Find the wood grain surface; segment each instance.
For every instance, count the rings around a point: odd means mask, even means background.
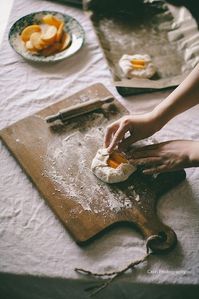
[[[0,137],[42,195],[56,215],[78,243],[82,244],[91,239],[105,229],[119,222],[133,223],[145,238],[155,234],[162,234],[164,241],[153,243],[153,249],[157,251],[163,251],[171,249],[175,244],[177,239],[173,230],[161,222],[156,213],[156,202],[159,197],[185,179],[185,172],[181,171],[160,175],[156,178],[145,176],[138,171],[125,182],[118,184],[107,185],[96,178],[90,170],[91,162],[99,147],[102,147],[105,130],[108,124],[129,112],[115,100],[104,108],[73,119],[63,125],[57,124],[50,128],[45,119],[48,115],[56,114],[60,110],[87,100],[98,99],[111,95],[109,91],[101,84],[95,84],[47,108],[0,131]]]

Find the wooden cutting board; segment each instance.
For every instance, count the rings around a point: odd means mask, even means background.
[[[156,178],[142,175],[139,171],[134,174],[125,182],[119,184],[109,185],[102,182],[96,178],[90,170],[91,162],[98,148],[102,146],[104,134],[108,124],[129,112],[115,100],[112,104],[103,109],[78,117],[63,125],[58,125],[50,128],[44,118],[59,111],[59,110],[89,99],[99,98],[100,99],[111,94],[102,84],[95,84],[62,101],[55,104],[0,131],[0,137],[45,199],[54,212],[78,243],[84,243],[106,228],[118,222],[134,223],[145,238],[161,232],[165,238],[164,242],[154,244],[154,249],[158,251],[169,250],[176,242],[176,236],[172,229],[162,223],[156,214],[156,199],[182,181],[185,177],[184,171],[160,175]]]

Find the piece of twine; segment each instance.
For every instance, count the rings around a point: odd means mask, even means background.
[[[96,273],[91,271],[80,268],[75,268],[75,271],[79,273],[88,275],[92,277],[111,277],[100,285],[91,287],[86,289],[85,291],[92,292],[88,295],[92,296],[96,295],[98,293],[108,286],[116,279],[121,276],[130,269],[134,269],[133,268],[141,263],[142,263],[148,259],[150,255],[154,254],[153,250],[151,248],[151,242],[155,240],[162,241],[163,239],[161,235],[152,235],[146,239],[146,253],[143,258],[136,260],[132,262],[122,269],[117,271],[100,273]]]

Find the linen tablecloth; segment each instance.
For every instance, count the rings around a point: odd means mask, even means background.
[[[84,288],[95,284],[92,279],[79,275],[74,271],[74,267],[81,267],[98,272],[120,269],[134,259],[142,257],[145,252],[145,243],[141,235],[130,228],[118,228],[108,232],[86,247],[79,247],[54,215],[36,189],[3,144],[0,143],[0,280],[0,294],[5,298],[87,298]],[[117,99],[133,113],[143,113],[149,111],[170,93],[168,91],[122,98],[111,84],[111,76],[89,19],[84,14],[80,9],[47,1],[27,0],[15,0],[6,33],[0,51],[0,129],[5,127],[54,103],[86,87],[92,83],[101,82],[115,95]],[[181,293],[181,299],[196,292],[199,279],[199,260],[198,256],[199,248],[198,238],[199,230],[199,169],[193,168],[186,171],[188,179],[163,197],[160,201],[158,207],[158,213],[163,222],[172,227],[178,236],[178,243],[174,250],[166,255],[155,255],[141,266],[124,276],[101,293],[97,298],[156,298],[174,298]],[[38,10],[56,10],[73,16],[81,23],[86,33],[86,42],[82,49],[72,57],[61,62],[51,65],[29,63],[15,53],[9,44],[7,36],[9,28],[19,17]],[[158,141],[163,141],[171,139],[199,139],[199,105],[188,111],[172,120],[155,136]]]

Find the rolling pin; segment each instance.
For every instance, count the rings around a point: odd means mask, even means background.
[[[47,123],[51,123],[55,121],[60,120],[63,122],[64,122],[72,118],[85,114],[98,109],[102,107],[105,103],[106,104],[110,103],[114,101],[114,98],[111,96],[109,96],[104,98],[99,100],[99,99],[90,100],[79,104],[74,105],[70,107],[59,111],[57,114],[46,117],[45,119]]]

